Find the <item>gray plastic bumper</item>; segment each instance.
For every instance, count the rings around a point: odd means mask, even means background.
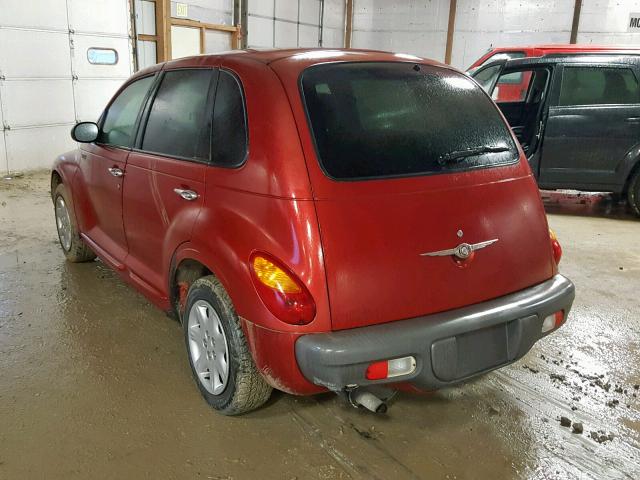
[[[458,309],[401,321],[328,333],[304,335],[297,340],[295,347],[297,361],[302,372],[309,381],[336,391],[352,386],[407,381],[423,389],[434,389],[465,380],[516,361],[528,352],[537,340],[545,335],[540,332],[545,317],[563,309],[566,320],[575,296],[575,288],[571,281],[561,275],[557,275],[546,282],[506,296]],[[375,361],[410,356],[416,358],[416,369],[412,374],[381,381],[366,380],[365,373],[368,365]]]

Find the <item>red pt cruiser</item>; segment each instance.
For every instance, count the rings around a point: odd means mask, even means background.
[[[68,261],[81,262],[99,257],[160,308],[175,315],[182,321],[189,362],[202,396],[218,411],[231,416],[257,408],[267,400],[273,388],[301,396],[329,390],[347,395],[353,404],[383,412],[389,392],[405,387],[432,391],[518,360],[541,338],[565,322],[574,298],[573,283],[557,273],[561,249],[548,227],[535,181],[520,148],[495,105],[474,80],[443,64],[405,55],[355,50],[285,50],[237,52],[176,60],[137,72],[117,93],[97,122],[76,124],[71,134],[81,148],[58,157],[52,170],[52,193],[60,242]]]

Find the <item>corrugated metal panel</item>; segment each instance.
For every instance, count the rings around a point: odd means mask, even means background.
[[[7,166],[9,171],[20,171],[46,167],[50,167],[55,156],[75,148],[76,144],[72,140],[70,136],[71,125],[59,125],[55,126],[33,127],[5,131],[5,135],[7,154]]]

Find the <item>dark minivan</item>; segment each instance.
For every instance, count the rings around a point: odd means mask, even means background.
[[[552,55],[543,57],[496,61],[484,66],[473,73],[473,78],[495,99],[500,99],[499,90],[503,78],[516,75],[528,79],[528,85],[517,98],[496,101],[498,106],[508,121],[521,144],[541,189],[569,189],[611,192],[617,196],[625,196],[634,213],[640,216],[640,87],[639,82],[640,56],[624,54],[586,54],[582,55]]]

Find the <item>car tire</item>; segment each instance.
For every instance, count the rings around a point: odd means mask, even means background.
[[[627,194],[627,198],[628,204],[631,209],[635,215],[640,216],[640,169],[638,169],[632,177],[629,183]]]
[[[231,416],[246,413],[263,405],[270,397],[272,390],[257,369],[250,352],[236,312],[228,295],[219,281],[213,276],[206,276],[195,281],[189,289],[183,319],[183,328],[189,363],[198,388],[209,405],[222,414]]]
[[[67,260],[74,263],[93,261],[97,256],[82,239],[79,233],[72,210],[72,206],[71,199],[64,184],[58,184],[52,195],[54,207],[54,212],[59,242]]]

